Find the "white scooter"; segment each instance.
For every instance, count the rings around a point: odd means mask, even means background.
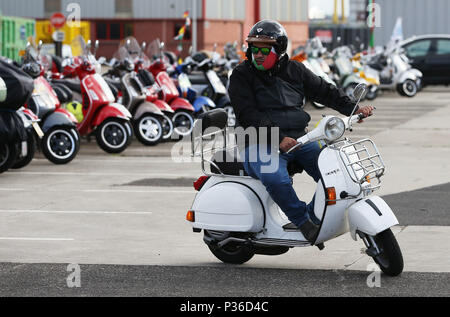
[[[193,155],[200,156],[204,176],[200,177],[193,185],[198,192],[186,218],[192,225],[194,233],[204,231],[204,241],[215,256],[225,263],[241,264],[250,260],[255,254],[274,255],[283,254],[293,247],[316,246],[323,250],[324,243],[348,232],[355,241],[360,237],[366,246],[366,253],[371,256],[385,274],[392,276],[398,276],[403,271],[403,257],[397,242],[390,228],[398,224],[397,218],[383,199],[372,194],[380,185],[380,177],[385,173],[385,165],[374,143],[369,139],[353,142],[346,138],[342,138],[346,130],[352,130],[352,125],[362,119],[361,115],[352,115],[348,117],[325,116],[315,129],[298,139],[299,145],[304,145],[311,142],[322,142],[323,146],[318,161],[321,178],[316,189],[314,211],[317,218],[321,220],[320,229],[312,243],[308,242],[299,230],[293,226],[271,198],[263,185],[259,180],[244,175],[243,164],[227,151],[227,142],[219,150],[215,146],[205,150],[205,141],[210,142],[213,135],[220,135],[227,140],[226,113],[219,108],[203,115],[196,123],[192,140]],[[354,95],[359,97],[358,103],[367,91],[367,85],[358,85]],[[209,152],[214,152],[213,158],[209,160],[204,156]],[[205,170],[205,162],[210,164],[211,174]],[[212,127],[217,127],[218,131],[205,134]],[[197,154],[197,140],[200,150]],[[292,177],[292,169],[288,168]]]

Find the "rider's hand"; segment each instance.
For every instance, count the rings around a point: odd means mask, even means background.
[[[299,143],[296,140],[289,137],[285,137],[280,144],[279,147],[281,151],[281,152],[285,153],[287,152],[293,147]],[[300,149],[300,147],[298,147],[294,150],[296,150]]]
[[[376,109],[372,106],[362,106],[364,107],[360,107],[355,113],[356,115],[361,114],[366,118],[372,115],[373,115],[373,110]],[[363,120],[360,120],[359,123],[363,122]]]

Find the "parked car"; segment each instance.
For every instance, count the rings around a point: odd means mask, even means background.
[[[405,50],[405,55],[408,57],[413,68],[419,69],[423,74],[424,85],[450,85],[450,34],[446,35],[442,34],[433,34],[431,35],[423,35],[410,38],[398,44]]]

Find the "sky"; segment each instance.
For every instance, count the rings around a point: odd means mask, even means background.
[[[325,15],[333,15],[334,9],[334,0],[309,0],[309,12],[310,18],[313,18],[313,16],[318,18]],[[350,10],[349,0],[344,0],[345,2],[345,6],[346,16],[348,17]],[[341,13],[341,0],[338,0],[338,15],[342,14]]]

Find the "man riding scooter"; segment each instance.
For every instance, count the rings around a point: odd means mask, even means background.
[[[259,134],[257,139],[245,141],[245,149],[240,155],[244,162],[244,168],[248,175],[261,181],[274,201],[292,222],[293,228],[297,227],[308,241],[312,241],[319,229],[319,221],[313,214],[313,203],[307,204],[298,198],[293,188],[287,168],[289,163],[297,163],[317,182],[320,178],[317,164],[320,148],[317,142],[302,146],[291,152],[288,151],[299,143],[295,140],[306,134],[305,130],[311,118],[302,108],[304,97],[329,107],[347,116],[351,115],[355,105],[345,93],[323,79],[315,75],[302,64],[295,61],[290,61],[286,52],[288,41],[287,33],[282,25],[272,20],[263,20],[254,25],[248,36],[247,60],[235,68],[230,80],[229,93],[239,126],[245,129],[252,128],[267,128],[268,136]],[[372,115],[373,107],[367,106],[357,109],[356,114],[362,114],[366,117]],[[271,143],[273,135],[278,135],[275,144]],[[269,164],[276,167],[274,171],[268,168]]]

